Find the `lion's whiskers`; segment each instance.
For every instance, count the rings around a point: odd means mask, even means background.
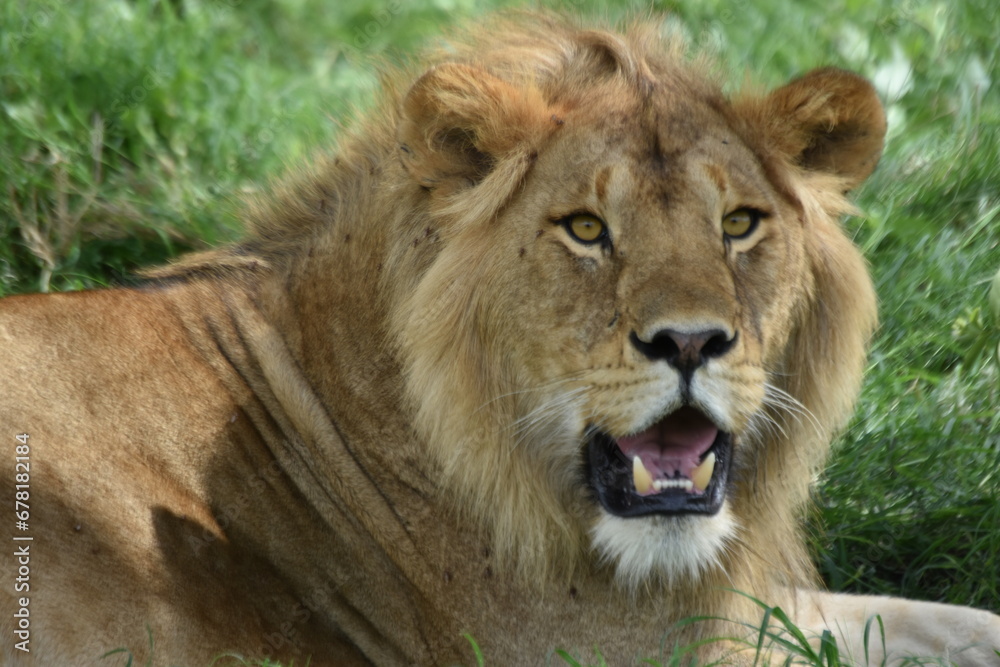
[[[812,426],[819,437],[824,437],[822,426],[816,416],[799,400],[787,392],[765,381],[764,385],[765,391],[764,404],[777,409],[787,415],[794,417],[796,421],[803,421],[803,418]]]
[[[584,423],[589,428],[602,428],[602,420],[600,415],[592,411],[583,412],[586,401],[578,400],[585,395],[609,391],[610,384],[592,381],[558,393],[511,423],[509,427],[513,432],[515,448],[544,427],[557,423],[561,419],[571,416]],[[516,396],[522,396],[554,389],[577,381],[586,374],[593,374],[593,369],[584,369],[563,376],[547,383],[502,394],[482,404],[477,410],[481,410],[501,399]],[[601,400],[602,413],[635,402],[634,392],[630,392],[625,397],[611,394],[614,400]],[[629,385],[640,385],[649,381],[645,378],[640,378],[624,383],[619,382],[616,386],[620,389],[622,384]],[[571,415],[566,410],[571,406],[577,408],[578,413]]]
[[[531,435],[542,428],[556,422],[567,415],[567,409],[574,404],[579,397],[587,392],[588,387],[578,387],[562,392],[535,408],[531,412],[516,420],[510,425],[515,439],[514,448],[516,448]]]
[[[496,402],[508,398],[547,390],[573,381],[578,379],[588,372],[587,368],[582,370],[575,371],[536,386],[523,388],[504,393],[496,396],[482,403],[475,411],[477,413],[487,408]]]

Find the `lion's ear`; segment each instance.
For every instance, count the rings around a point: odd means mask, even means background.
[[[515,86],[479,68],[456,64],[444,64],[429,70],[413,85],[403,99],[397,135],[403,164],[416,181],[427,188],[436,188],[448,183],[453,185],[477,183],[486,177],[498,163],[519,153],[529,156],[541,137],[552,125],[552,114],[538,90],[530,86]]]
[[[777,150],[788,160],[806,170],[826,172],[843,178],[845,189],[852,189],[864,181],[874,169],[882,153],[886,128],[884,110],[873,86],[865,79],[853,73],[835,68],[823,68],[814,70],[761,98],[736,103],[744,117],[764,133],[772,151]]]

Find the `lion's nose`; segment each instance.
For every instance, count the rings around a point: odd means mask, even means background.
[[[654,334],[648,341],[642,339],[633,331],[630,336],[632,342],[641,353],[653,361],[664,360],[679,371],[685,378],[690,379],[691,374],[708,359],[722,356],[732,348],[737,338],[737,333],[730,336],[720,328],[687,333],[669,329],[662,329]]]

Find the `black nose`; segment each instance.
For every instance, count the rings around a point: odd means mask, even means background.
[[[653,361],[664,360],[679,371],[689,380],[692,373],[708,359],[722,356],[732,348],[737,338],[737,333],[730,337],[722,329],[714,329],[690,333],[683,333],[670,329],[664,329],[657,332],[650,341],[644,341],[633,331],[630,336],[632,342],[641,353]]]

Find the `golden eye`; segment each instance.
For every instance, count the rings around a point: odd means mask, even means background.
[[[756,228],[759,222],[761,215],[759,211],[748,208],[740,208],[724,216],[722,223],[723,230],[726,236],[733,238],[743,238],[750,235]]]
[[[605,223],[595,216],[588,214],[575,214],[567,218],[564,223],[571,236],[578,241],[585,244],[593,244],[605,238],[607,234]]]

